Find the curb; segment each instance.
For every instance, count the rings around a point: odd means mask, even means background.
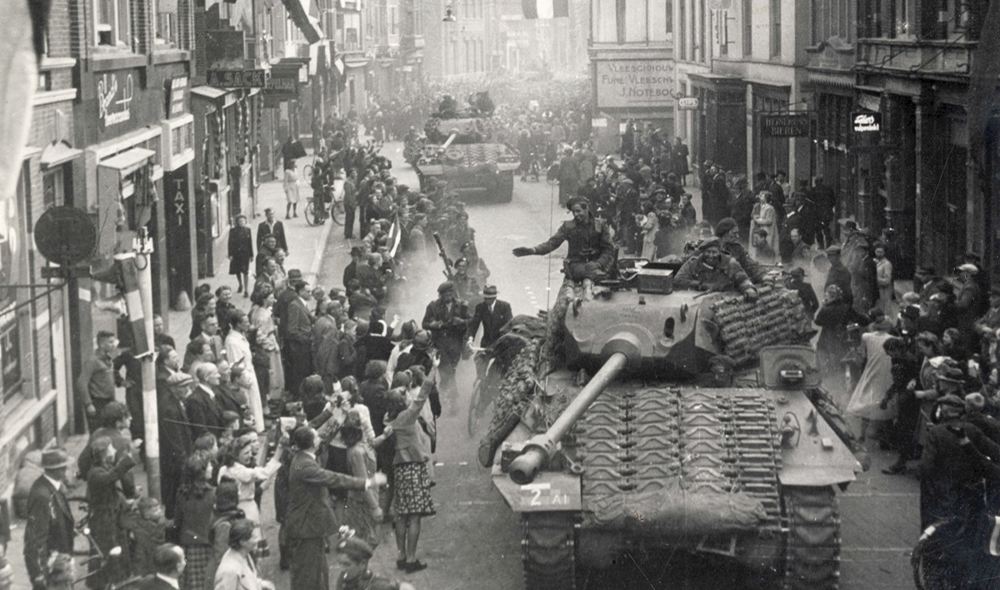
[[[333,219],[331,214],[326,220],[317,241],[316,248],[309,270],[309,274],[315,278],[319,273],[328,240],[334,224]]]

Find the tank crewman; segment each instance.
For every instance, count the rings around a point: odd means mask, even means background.
[[[728,388],[733,387],[735,366],[735,362],[731,357],[724,355],[715,355],[709,359],[709,372],[698,375],[697,383],[699,387],[710,388]]]
[[[593,281],[600,275],[608,273],[614,263],[616,254],[609,227],[605,222],[592,216],[586,199],[574,195],[567,201],[567,208],[573,213],[573,219],[563,223],[557,231],[549,240],[533,247],[518,247],[513,249],[513,254],[518,257],[533,255],[545,255],[557,249],[564,241],[568,242],[568,252],[564,262],[564,273],[568,281],[579,282],[587,280]]]
[[[699,247],[699,254],[687,260],[674,277],[674,288],[717,292],[724,291],[740,291],[748,301],[757,300],[758,294],[747,275],[737,261],[722,251],[720,241],[714,237],[703,242]]]
[[[750,257],[740,241],[740,230],[736,221],[730,216],[719,221],[715,228],[715,235],[719,238],[723,253],[732,257],[744,270],[753,283],[760,283],[769,270]]]

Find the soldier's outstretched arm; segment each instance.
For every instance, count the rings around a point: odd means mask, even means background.
[[[542,255],[550,253],[559,247],[568,237],[566,231],[565,226],[561,225],[554,235],[548,240],[538,245],[531,248],[523,247],[518,247],[513,250],[513,254],[518,257],[530,255]]]

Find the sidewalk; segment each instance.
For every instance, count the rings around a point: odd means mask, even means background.
[[[307,197],[312,191],[304,181],[300,187],[299,217],[284,221],[285,199],[281,181],[269,181],[260,184],[258,191],[259,210],[273,208],[284,225],[290,251],[285,263],[286,270],[299,269],[310,284],[315,285],[325,249],[333,224],[330,219],[322,226],[313,227],[306,222],[303,213]],[[6,552],[7,561],[13,566],[14,580],[12,590],[31,590],[31,585],[27,577],[23,555],[24,520],[15,520],[12,524],[11,539]],[[234,293],[237,285],[235,277],[228,274],[228,259],[222,259],[218,264],[213,277],[202,279],[199,283],[209,283],[213,291],[220,286],[231,286],[234,292],[233,301],[237,308],[246,311],[250,310],[250,299]],[[192,319],[190,311],[171,311],[165,319],[168,333],[173,337],[181,354],[188,342]],[[75,475],[75,460],[86,445],[89,435],[73,435],[62,443],[74,461],[68,473],[69,478]],[[139,465],[135,470],[136,482],[142,489],[146,490],[146,473]],[[84,495],[86,488],[84,482],[79,482],[69,495]],[[298,160],[298,171],[313,160],[312,154]],[[257,226],[263,219],[262,215],[249,222],[255,239]],[[118,389],[116,397],[124,402],[124,389]],[[77,538],[77,549],[81,551],[84,547],[82,539]],[[332,285],[322,285],[328,288]]]
[[[258,188],[258,206],[259,216],[248,221],[254,242],[254,256],[257,252],[256,244],[257,226],[264,220],[263,211],[268,208],[272,208],[283,225],[288,243],[289,251],[285,263],[285,270],[298,269],[309,284],[315,286],[327,240],[333,223],[329,218],[324,226],[310,226],[305,219],[304,212],[308,197],[312,195],[312,190],[305,181],[300,181],[300,199],[297,218],[284,219],[286,201],[281,180],[261,182]],[[211,284],[213,294],[219,286],[230,286],[233,290],[232,302],[242,311],[250,312],[250,300],[242,294],[236,294],[237,281],[235,276],[228,274],[229,266],[228,257],[218,260],[212,277],[201,278],[197,284]],[[168,333],[175,341],[181,354],[188,342],[192,321],[191,311],[171,311],[165,321]],[[298,160],[297,170],[300,174],[306,164],[311,164],[313,158],[311,154]],[[251,262],[251,288],[253,284],[253,262]]]

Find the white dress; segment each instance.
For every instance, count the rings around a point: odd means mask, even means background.
[[[878,407],[892,384],[891,359],[884,349],[884,342],[892,336],[885,332],[873,332],[862,335],[862,341],[866,362],[863,372],[847,405],[847,414],[873,420],[892,420],[895,416],[895,404],[890,404],[885,410]]]
[[[283,187],[286,197],[287,202],[294,204],[299,202],[299,197],[298,176],[293,168],[284,170]]]
[[[259,433],[264,433],[264,417],[258,382],[253,369],[252,354],[249,343],[243,334],[234,329],[227,335],[225,343],[228,357],[234,363],[243,361],[244,370],[243,374],[249,386],[247,391],[248,405],[254,420],[254,430]]]
[[[219,481],[224,477],[230,477],[237,482],[239,495],[239,508],[243,510],[247,519],[259,527],[261,523],[261,516],[255,500],[255,482],[266,482],[276,473],[280,466],[280,462],[276,453],[265,466],[251,468],[236,462],[230,467],[223,466],[219,471]]]

